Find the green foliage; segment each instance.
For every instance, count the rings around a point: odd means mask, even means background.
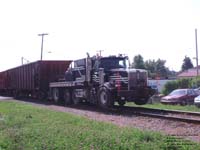
[[[165,65],[166,61],[165,60],[157,59],[159,60],[154,61],[156,60],[149,60],[145,61],[145,67],[149,72],[149,77],[154,78],[158,77],[162,78],[166,78],[172,74],[169,70]]]
[[[185,78],[174,81],[170,81],[166,83],[162,91],[163,94],[166,95],[170,93],[172,91],[179,88],[179,89],[184,88],[199,88],[200,86],[200,77],[196,78]]]
[[[195,88],[199,88],[200,86],[200,77],[196,77],[198,78],[193,78],[190,83],[190,87]]]
[[[156,62],[156,71],[158,75],[158,76],[163,77],[165,77],[167,73],[167,69],[168,70],[165,66],[166,60],[164,60],[158,59]]]
[[[136,56],[135,56],[133,60],[132,67],[138,69],[145,69],[144,61],[142,56],[140,54]]]
[[[175,81],[170,81],[166,83],[162,91],[163,94],[166,95],[173,91],[173,90],[178,89],[187,88],[191,88],[192,82],[193,80],[190,78],[182,78],[184,79],[180,79]]]
[[[172,91],[178,88],[178,86],[177,81],[170,81],[166,83],[162,91],[163,94],[166,95],[170,93]]]
[[[143,57],[139,54],[135,56],[133,60],[132,67],[138,69],[146,69],[148,71],[148,75],[149,77],[154,79],[158,77],[161,78],[166,78],[170,76],[174,76],[175,74],[175,72],[173,71],[171,71],[165,66],[166,60],[159,59],[155,60],[150,60],[150,59],[145,61],[145,63]]]
[[[141,131],[131,128],[126,128],[118,127],[114,125],[107,123],[103,123],[76,116],[71,114],[53,111],[45,109],[35,107],[30,105],[14,102],[0,102],[0,150],[63,150],[68,149],[73,150],[82,149],[80,150],[96,149],[101,150],[120,149],[133,150],[131,149],[150,150],[154,150],[167,149],[171,143],[168,143],[168,136],[164,136],[160,134],[153,132]],[[189,146],[184,144],[184,140],[179,140],[183,144],[175,148],[182,149],[199,149],[200,147],[199,145],[190,142]]]
[[[191,83],[192,79],[190,78],[185,78],[177,80],[178,89],[179,87],[180,89],[183,88],[190,88]]]
[[[181,66],[182,71],[189,70],[187,69],[193,68],[193,65],[191,59],[188,57],[186,55],[183,61],[182,68]]]

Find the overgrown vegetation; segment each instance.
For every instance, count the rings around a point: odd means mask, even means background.
[[[164,136],[158,133],[153,132],[141,131],[131,128],[121,128],[111,124],[98,122],[89,120],[85,118],[65,113],[53,111],[45,109],[35,107],[27,104],[23,104],[16,102],[0,102],[0,150],[62,150],[66,149],[73,150],[86,150],[91,149],[104,150],[117,149],[121,150],[125,149],[135,150],[133,149],[142,150],[159,150],[163,149],[165,150],[172,149],[176,150],[181,149],[181,150],[196,149],[200,149],[200,145],[183,140],[174,138],[175,137]]]
[[[185,78],[173,81],[170,81],[166,83],[162,91],[163,94],[166,95],[168,94],[175,89],[182,88],[195,88],[200,87],[200,77],[196,78]]]

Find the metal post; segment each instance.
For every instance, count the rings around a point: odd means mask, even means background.
[[[21,57],[21,62],[23,66],[23,57]]]
[[[195,29],[195,35],[196,49],[196,65],[197,69],[196,67],[197,71],[197,77],[199,75],[198,68],[198,49],[197,36],[197,29]]]
[[[22,65],[26,64],[23,62],[26,61],[26,63],[29,63],[30,61],[23,57],[21,57],[21,61]]]
[[[43,46],[44,36],[49,34],[45,33],[41,33],[43,34],[38,34],[38,36],[42,36],[41,49],[41,61],[43,57]]]
[[[101,55],[104,50],[100,50],[96,52],[99,52],[100,56],[101,56]]]

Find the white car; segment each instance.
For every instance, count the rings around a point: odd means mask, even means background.
[[[196,97],[195,96],[194,103],[197,107],[200,107],[200,95]]]

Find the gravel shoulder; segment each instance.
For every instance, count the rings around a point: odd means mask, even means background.
[[[200,125],[195,124],[191,124],[180,122],[166,120],[154,118],[138,116],[124,116],[116,114],[99,112],[94,110],[80,109],[78,109],[70,107],[59,106],[49,103],[37,103],[33,101],[26,102],[24,101],[12,100],[9,98],[4,98],[0,97],[0,101],[16,101],[20,102],[27,103],[41,107],[42,107],[53,110],[62,112],[66,112],[86,117],[87,118],[98,121],[108,122],[112,123],[121,127],[133,127],[142,130],[148,130],[160,132],[166,135],[168,135],[175,136],[179,138],[183,138],[187,139],[200,143]]]

